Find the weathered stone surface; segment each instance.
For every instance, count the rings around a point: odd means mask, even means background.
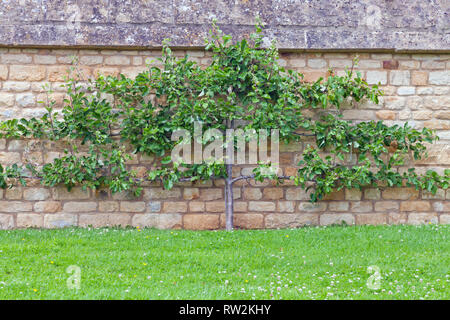
[[[264,199],[269,200],[275,200],[282,199],[283,197],[283,189],[278,187],[274,187],[272,188],[264,188],[263,193],[263,195]]]
[[[295,210],[295,202],[293,201],[278,201],[277,204],[277,211],[280,212],[294,212]]]
[[[357,189],[345,189],[345,199],[348,200],[361,200],[362,195],[362,191],[361,191]]]
[[[81,214],[79,217],[78,226],[82,227],[86,227],[91,226],[95,228],[99,227],[114,226],[120,226],[124,227],[130,224],[130,216],[127,214],[115,214],[104,213],[100,214]]]
[[[392,212],[388,214],[388,223],[391,224],[406,224],[407,222],[408,217],[406,213],[404,213]]]
[[[44,79],[45,77],[45,68],[37,66],[12,65],[11,67],[10,65],[9,77],[11,80],[28,81],[40,81]]]
[[[0,107],[4,108],[5,107],[10,107],[14,105],[14,100],[15,102],[14,96],[13,94],[7,93],[2,92],[1,94],[0,92]]]
[[[310,200],[310,196],[304,190],[300,188],[287,188],[286,191],[286,195],[285,193],[286,200]]]
[[[0,229],[4,230],[6,229],[10,229],[14,227],[14,220],[12,215],[2,214],[0,214]]]
[[[375,202],[375,211],[389,211],[398,212],[399,210],[399,204],[398,202],[390,201],[377,201],[379,202]]]
[[[213,201],[211,202],[207,202],[205,203],[207,212],[217,212],[215,213],[225,212],[225,202],[223,201]]]
[[[348,211],[349,209],[349,202],[343,201],[331,201],[333,202],[329,202],[328,207],[329,211],[337,212],[344,211]]]
[[[50,192],[48,189],[42,188],[26,188],[24,191],[23,195],[25,200],[45,200],[49,198],[50,196]]]
[[[431,206],[430,202],[426,201],[409,201],[405,202],[401,202],[400,207],[400,211],[407,211],[405,212],[411,211],[422,212],[431,210]]]
[[[198,230],[217,229],[219,226],[219,215],[215,214],[187,214],[183,216],[183,221],[184,227],[185,229]]]
[[[369,201],[359,201],[355,202],[351,202],[351,211],[354,212],[371,212],[372,210],[372,203]]]
[[[119,203],[116,201],[101,201],[103,202],[99,202],[99,211],[104,212],[114,212],[119,210]]]
[[[254,213],[246,213],[242,214],[234,214],[233,219],[234,228],[239,229],[259,229],[264,228],[264,217],[262,214]],[[226,223],[225,216],[223,213],[220,217],[220,226],[221,228],[225,228]]]
[[[76,226],[77,224],[77,216],[73,214],[62,213],[60,214],[46,214],[44,217],[44,227],[47,228],[60,228],[72,226]]]
[[[193,201],[189,203],[189,210],[192,212],[201,212],[205,211],[205,203],[200,201]]]
[[[78,200],[87,199],[90,197],[90,193],[88,189],[84,191],[81,187],[76,187],[71,189],[71,191],[68,191],[66,187],[62,186],[63,187],[58,187],[53,190],[53,198],[56,200]]]
[[[247,212],[248,210],[248,203],[243,201],[237,201],[235,202],[234,203],[234,212]]]
[[[389,221],[388,220],[387,214],[381,213],[371,213],[367,214],[357,214],[356,217],[356,224],[363,225],[376,225],[385,224]]]
[[[161,202],[157,201],[149,201],[147,204],[147,212],[160,212],[161,210]]]
[[[0,152],[0,163],[10,165],[20,162],[20,154],[16,152]]]
[[[440,71],[430,72],[429,76],[429,80],[430,84],[439,85],[450,85],[450,71],[446,70],[448,71]]]
[[[435,202],[433,205],[434,210],[438,212],[450,212],[450,201],[444,201],[442,202]]]
[[[319,221],[319,214],[267,214],[265,222],[265,228],[295,228],[307,225],[318,225]]]
[[[18,215],[17,213],[17,227],[20,228],[39,227],[43,227],[44,216],[40,214],[19,213]]]
[[[325,213],[327,214],[322,214],[320,217],[320,225],[343,224],[342,223],[344,222],[349,225],[350,225],[355,223],[355,219],[353,215],[351,214],[331,214]]]
[[[14,187],[5,190],[5,198],[9,200],[18,200],[22,198],[23,194],[23,188],[19,186],[15,187]]]
[[[185,188],[183,191],[183,199],[185,200],[189,200],[198,199],[200,195],[199,188]]]
[[[244,199],[249,200],[260,200],[262,197],[262,193],[260,188],[244,188],[243,195]]]
[[[165,199],[171,199],[180,198],[181,196],[181,189],[177,188],[174,188],[170,190],[167,190],[163,188],[150,188],[148,189],[144,189],[144,200]]]
[[[6,45],[36,45],[91,46],[129,46],[142,47],[161,46],[163,38],[171,37],[173,46],[188,47],[204,46],[204,37],[208,35],[212,19],[215,19],[225,32],[232,33],[234,37],[247,36],[252,31],[257,14],[268,27],[264,30],[266,46],[273,38],[278,38],[278,47],[286,49],[384,49],[407,50],[449,50],[450,42],[447,32],[449,26],[448,17],[448,7],[444,1],[429,2],[416,0],[407,2],[395,1],[339,1],[331,2],[323,0],[309,2],[302,0],[287,1],[281,0],[262,1],[225,1],[176,0],[172,2],[157,1],[99,0],[88,2],[72,1],[24,0],[10,0],[0,5],[0,43]]]
[[[381,193],[379,189],[375,188],[369,188],[364,191],[364,196],[366,200],[376,200],[380,199],[381,195]]]
[[[146,203],[142,201],[122,201],[120,204],[120,211],[125,212],[143,212],[146,208]]]
[[[395,120],[396,116],[396,113],[394,111],[388,110],[381,110],[377,112],[376,113],[377,118],[381,119],[382,120]]]
[[[179,201],[177,202],[164,202],[163,207],[163,212],[174,213],[182,213],[187,211],[187,204],[188,203]]]
[[[268,211],[270,212],[275,211],[276,207],[275,203],[274,202],[262,201],[250,201],[249,204],[249,210],[252,211]]]
[[[390,188],[383,191],[382,194],[383,199],[392,200],[414,200],[418,198],[419,194],[419,192],[413,188]]]
[[[60,202],[56,201],[39,201],[34,204],[34,210],[35,212],[39,212],[52,213],[60,211],[62,207]]]
[[[182,214],[135,214],[132,219],[132,225],[136,227],[148,227],[160,229],[166,229],[181,228],[182,222]]]
[[[63,209],[66,212],[88,212],[95,211],[97,207],[97,203],[95,202],[77,202],[73,201],[75,202],[68,202],[64,204]]]
[[[32,203],[28,202],[14,201],[0,201],[0,212],[11,213],[29,211],[33,210],[32,209]]]
[[[444,200],[445,198],[445,190],[439,188],[435,194],[433,194],[430,192],[428,192],[425,190],[422,191],[422,199],[437,199]]]
[[[440,223],[443,224],[450,224],[450,214],[442,214],[444,215],[440,215],[439,220],[440,218]]]
[[[326,202],[318,202],[314,203],[308,202],[301,202],[299,205],[298,210],[301,212],[320,212],[325,211],[327,206]]]
[[[208,201],[222,199],[223,195],[222,197],[223,189],[221,188],[208,188],[206,189],[201,189],[200,194],[200,199],[206,201]]]
[[[345,194],[344,189],[340,189],[342,190],[332,192],[328,194],[325,195],[322,200],[344,200],[345,198]]]
[[[410,213],[408,216],[408,223],[413,225],[426,224],[432,223],[434,224],[438,223],[438,218],[436,213]]]
[[[385,85],[387,82],[387,72],[385,71],[367,71],[366,78],[368,83],[371,84],[378,84]]]

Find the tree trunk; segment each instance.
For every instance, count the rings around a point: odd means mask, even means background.
[[[233,221],[234,203],[233,190],[232,186],[233,186],[232,168],[233,164],[234,160],[234,138],[230,141],[227,140],[226,159],[229,161],[225,163],[227,176],[225,180],[225,200],[226,222],[226,230],[229,231],[233,230]],[[227,120],[227,129],[234,129],[234,120]],[[233,161],[230,162],[231,158]]]
[[[227,177],[225,181],[225,198],[226,220],[226,230],[229,231],[233,230],[233,219],[234,205],[232,175],[232,164],[228,164],[226,165]]]

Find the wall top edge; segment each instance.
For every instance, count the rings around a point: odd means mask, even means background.
[[[450,51],[450,5],[448,0],[421,1],[385,0],[341,0],[337,1],[313,0],[175,0],[168,1],[145,0],[4,0],[0,2],[0,46],[96,47],[159,48],[165,38],[171,38],[173,47],[201,49],[214,18],[224,31],[237,39],[248,36],[254,29],[255,17],[259,16],[266,26],[263,32],[265,44],[269,45],[273,39],[277,39],[277,47],[282,50],[365,50],[418,51]]]

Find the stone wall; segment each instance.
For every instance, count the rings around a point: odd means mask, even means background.
[[[0,191],[0,228],[42,226],[51,228],[72,225],[86,226],[127,225],[164,228],[215,229],[224,226],[223,180],[201,184],[184,183],[167,192],[156,184],[148,184],[140,198],[134,199],[124,194],[111,195],[105,191],[91,192],[76,188],[70,193],[62,187],[49,189],[41,187],[38,181],[31,181],[29,186]],[[419,172],[431,168],[441,172],[450,165],[450,53],[382,53],[354,51],[350,53],[312,52],[282,53],[280,63],[304,73],[307,80],[312,81],[325,74],[330,66],[340,72],[350,65],[354,55],[358,53],[360,60],[358,68],[370,84],[381,82],[385,95],[379,105],[365,103],[344,111],[345,118],[355,120],[383,119],[388,124],[409,122],[418,128],[425,126],[436,130],[441,139],[430,148],[430,157],[414,164]],[[434,196],[408,188],[389,189],[345,190],[331,195],[324,201],[314,204],[308,203],[308,197],[301,189],[289,184],[277,187],[270,182],[260,183],[243,180],[235,184],[235,225],[241,228],[263,228],[296,227],[304,225],[326,225],[345,221],[350,224],[416,223],[450,223],[450,190],[441,190]],[[70,49],[28,48],[0,48],[0,119],[37,116],[45,112],[39,102],[47,97],[41,85],[49,83],[55,92],[50,96],[61,104],[65,94],[60,87],[73,56],[79,56],[80,68],[86,76],[123,73],[132,76],[145,68],[145,62],[159,56],[159,50]],[[9,164],[31,159],[39,163],[50,161],[62,151],[56,144],[39,144],[34,141],[0,141],[0,163]],[[292,174],[304,144],[281,146],[280,161],[285,174]],[[208,63],[210,57],[201,50],[177,50],[176,54],[183,55],[187,52],[198,63]],[[137,156],[128,165],[139,170],[151,166],[153,158]],[[242,172],[248,172],[249,168],[242,168]]]
[[[400,51],[420,50],[425,51],[445,51],[450,49],[449,18],[449,5],[447,0],[424,1],[420,0],[340,0],[336,1],[322,0],[172,0],[168,1],[156,0],[2,0],[0,4],[0,45],[19,46],[52,46],[150,47],[161,46],[163,38],[171,38],[173,46],[184,47],[200,47],[204,45],[203,39],[208,33],[212,19],[216,19],[224,31],[238,38],[248,35],[253,29],[256,14],[267,25],[265,31],[267,43],[277,37],[279,48],[285,49],[334,50],[338,49],[353,50],[367,49],[374,50],[386,49]]]

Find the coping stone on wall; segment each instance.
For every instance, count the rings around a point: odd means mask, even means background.
[[[425,1],[421,0],[342,0],[338,1],[316,0],[128,0],[1,0],[0,5],[0,46],[72,47],[122,47],[153,48],[160,47],[164,38],[171,38],[173,47],[203,47],[212,19],[216,19],[221,29],[237,38],[247,36],[252,32],[256,14],[266,25],[264,32],[266,45],[276,38],[278,48],[286,50],[348,50],[413,51],[450,51],[450,7],[448,0]]]

